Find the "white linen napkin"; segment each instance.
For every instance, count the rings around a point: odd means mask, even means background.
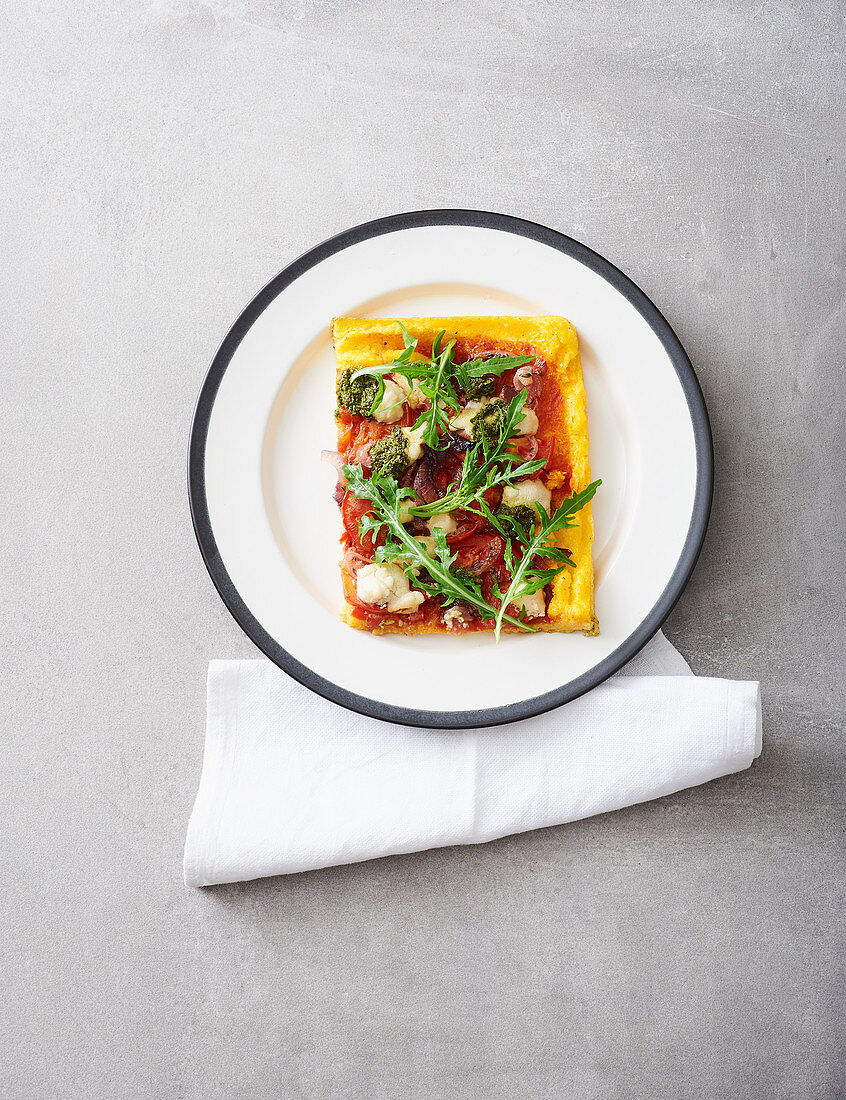
[[[694,677],[683,658],[660,633],[619,674],[581,698],[541,716],[510,725],[469,731],[436,731],[386,724],[347,711],[310,692],[266,660],[214,660],[209,665],[205,754],[199,790],[188,829],[184,861],[185,884],[199,886],[278,875],[449,845],[481,843],[509,834],[567,822],[659,797],[748,767],[761,750],[761,715],[758,683]]]

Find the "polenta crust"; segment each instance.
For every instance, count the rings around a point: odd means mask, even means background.
[[[545,482],[552,492],[553,510],[565,498],[586,489],[591,480],[586,399],[576,331],[566,318],[554,316],[523,317],[495,316],[491,317],[442,317],[401,319],[410,334],[427,346],[441,330],[445,330],[444,344],[454,339],[502,346],[502,354],[532,354],[547,361],[547,379],[554,381],[561,399],[555,414],[540,425],[542,434],[555,438]],[[566,568],[552,581],[552,592],[547,609],[547,620],[533,624],[539,631],[600,633],[594,605],[593,528],[592,511],[590,502],[575,517],[575,526],[559,534],[558,544],[569,549],[575,568]],[[337,371],[392,362],[405,345],[396,320],[339,317],[332,322]],[[399,614],[371,631],[376,634],[451,633],[447,628],[434,624],[405,624]],[[356,629],[372,630],[344,603],[340,618]],[[504,627],[505,631],[521,633],[518,627]]]

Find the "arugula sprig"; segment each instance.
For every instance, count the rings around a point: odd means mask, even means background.
[[[425,546],[408,532],[400,520],[401,505],[414,493],[409,489],[399,488],[395,479],[388,477],[366,478],[360,465],[347,465],[342,470],[348,486],[357,498],[370,500],[374,514],[363,517],[360,523],[361,535],[376,534],[386,528],[388,540],[376,553],[377,560],[394,562],[402,567],[407,576],[416,578],[414,584],[428,595],[442,597],[448,606],[460,599],[475,608],[483,618],[520,627],[526,630],[534,629],[484,599],[480,583],[455,570],[455,554],[451,553],[443,531],[436,531],[434,535],[436,556],[432,557]],[[417,575],[424,570],[427,578]]]
[[[431,405],[421,413],[414,425],[415,429],[422,429],[422,440],[432,449],[443,449],[449,445],[449,440],[441,438],[449,423],[448,409],[458,413],[461,407],[455,386],[464,391],[470,380],[493,374],[498,375],[533,361],[534,356],[499,356],[456,363],[454,359],[455,340],[443,346],[446,330],[440,330],[433,342],[432,353],[429,358],[411,359],[417,349],[418,340],[410,334],[402,322],[398,322],[405,347],[391,363],[361,368],[352,375],[352,380],[366,376],[377,378],[378,388],[371,409],[371,414],[375,414],[385,392],[385,374],[396,374],[402,376],[411,384],[417,383]]]
[[[476,511],[486,492],[490,489],[513,484],[515,479],[528,477],[545,467],[545,460],[522,461],[520,457],[508,449],[510,440],[517,435],[528,391],[522,390],[509,402],[502,431],[494,441],[485,432],[465,454],[457,485],[441,498],[431,503],[412,507],[411,514],[422,517],[427,517],[461,508]]]
[[[517,516],[507,513],[500,517],[497,525],[501,531],[503,525],[509,528],[514,538],[505,540],[505,563],[511,578],[510,584],[504,592],[497,590],[500,605],[495,620],[495,637],[498,642],[503,624],[507,620],[506,609],[521,598],[535,593],[550,583],[563,568],[574,565],[567,552],[554,541],[554,536],[564,530],[574,527],[573,517],[592,499],[602,480],[596,480],[580,492],[563,501],[550,516],[539,503],[537,509],[539,521],[538,526],[523,524]],[[515,554],[515,545],[521,553]]]
[[[419,387],[430,403],[415,423],[415,430],[420,429],[423,442],[432,449],[440,449],[440,430],[445,431],[449,423],[448,409],[457,413],[461,407],[454,388],[450,382],[450,369],[454,368],[453,357],[455,342],[450,342],[442,351],[441,346],[445,330],[443,330],[434,338],[431,361],[435,370],[434,377],[419,381]]]

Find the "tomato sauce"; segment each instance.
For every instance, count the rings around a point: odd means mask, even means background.
[[[514,447],[523,457],[544,459],[547,468],[565,472],[567,479],[563,490],[555,495],[565,496],[569,491],[570,472],[566,441],[554,430],[562,411],[559,387],[548,376],[547,363],[538,356],[529,366],[531,375],[525,404],[537,414],[540,428],[534,440],[516,439]],[[457,528],[446,539],[457,555],[455,563],[474,572],[479,578],[487,602],[495,601],[494,591],[505,589],[510,580],[503,560],[504,540],[483,518],[460,510],[453,513]],[[370,629],[385,625],[442,626],[443,604],[439,597],[426,598],[417,610],[410,613],[395,614],[359,602],[353,565],[342,565],[344,594],[354,616]],[[382,424],[341,409],[337,412],[339,450],[348,464],[361,464],[366,471],[371,468],[369,449],[374,442],[387,436],[395,425]],[[357,527],[361,517],[371,512],[371,504],[357,499],[339,483],[336,499],[340,501],[344,529],[340,540],[347,559],[352,549],[354,561],[374,560],[375,548],[385,542],[385,534],[361,536]],[[535,355],[529,345],[503,345],[493,341],[456,340],[455,357],[457,362],[500,355]],[[442,496],[456,477],[463,461],[463,452],[457,447],[437,453],[431,468],[431,479]],[[493,628],[490,620],[484,621],[468,610],[463,619],[453,623],[458,631],[484,631]],[[516,392],[513,370],[500,376],[496,395],[508,401]],[[405,406],[399,426],[414,425],[420,412]],[[414,463],[402,483],[412,485],[418,463]],[[493,510],[499,502],[497,489],[489,495],[488,504]],[[425,355],[431,355],[431,347],[421,341],[418,350]]]

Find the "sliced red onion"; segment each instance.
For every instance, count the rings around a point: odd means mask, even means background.
[[[346,458],[337,451],[327,450],[322,450],[320,456],[322,460],[327,462],[335,468],[340,476],[342,473],[343,466],[347,464]]]
[[[447,430],[446,435],[450,442],[450,448],[460,452],[464,452],[470,449],[473,445],[472,440],[463,436],[453,430]]]
[[[337,451],[323,450],[320,457],[329,464],[337,471],[338,479],[335,489],[332,495],[336,503],[340,505],[342,502],[347,482],[343,475],[342,469],[347,463],[347,459]]]
[[[368,470],[371,468],[372,464],[370,453],[370,449],[373,441],[369,440],[358,445],[351,456],[350,462],[354,465],[361,465],[363,469]]]
[[[343,568],[355,576],[357,572],[363,565],[370,564],[370,559],[352,548],[349,548],[345,551],[342,563]]]
[[[420,460],[418,460],[405,469],[399,481],[399,485],[404,488],[410,488],[413,486],[414,480],[419,464]]]
[[[546,362],[535,360],[533,363],[525,365],[516,369],[513,376],[513,384],[517,390],[527,388],[533,381],[541,376],[546,372],[547,366]]]
[[[414,479],[413,487],[416,493],[427,503],[431,503],[440,498],[441,494],[436,485],[433,476],[432,461],[429,457],[431,453],[427,448],[418,466]]]
[[[524,366],[519,368],[514,372],[513,379],[514,387],[518,390],[528,387],[531,383],[532,379],[532,372],[530,366]]]

